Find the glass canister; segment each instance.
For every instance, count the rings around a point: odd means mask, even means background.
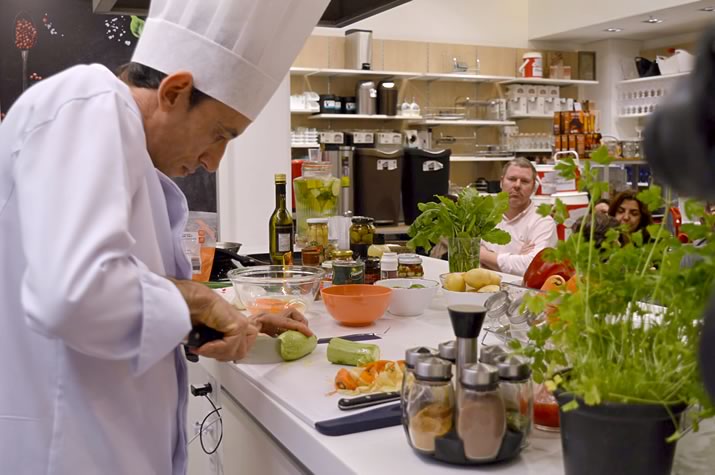
[[[527,359],[519,356],[503,356],[498,359],[497,367],[500,381],[499,385],[501,394],[505,405],[507,424],[509,428],[524,434],[522,441],[522,447],[527,446],[527,439],[531,433],[533,421],[533,388],[531,380],[531,369]]]
[[[315,162],[305,161],[302,166],[302,176],[294,179],[293,184],[295,196],[296,214],[296,241],[302,248],[308,244],[309,237],[307,219],[312,218],[325,218],[338,215],[338,197],[340,193],[340,180],[331,175],[331,164],[327,162]]]
[[[370,257],[365,260],[365,284],[373,284],[379,280],[380,280],[380,259],[378,258]]]
[[[465,455],[468,460],[479,461],[487,461],[495,459],[500,450],[507,425],[504,402],[499,389],[499,375],[496,366],[479,363],[464,366],[461,372],[460,390],[458,390],[456,427],[458,436],[462,441]]]
[[[309,246],[302,249],[301,254],[301,261],[304,266],[320,266],[322,259],[322,248],[319,246]]]
[[[364,282],[365,265],[363,261],[347,260],[334,260],[332,265],[333,271],[333,285],[358,284],[363,284]]]
[[[424,276],[424,272],[421,257],[415,254],[400,254],[398,257],[398,278],[420,278]]]
[[[398,258],[396,253],[392,252],[384,252],[381,258],[380,264],[381,276],[382,280],[394,278],[398,278]]]
[[[511,301],[507,292],[505,291],[499,291],[490,296],[485,302],[484,306],[487,311],[486,314],[486,319],[489,323],[489,327],[496,327],[506,323],[501,321],[506,317]]]
[[[308,228],[307,244],[310,246],[320,246],[324,251],[328,246],[328,218],[309,218],[306,220]]]
[[[415,347],[406,350],[405,357],[405,368],[401,388],[401,398],[403,402],[407,400],[407,396],[414,382],[414,371],[416,363],[423,358],[438,356],[438,350],[427,347]],[[403,403],[403,420],[406,415],[404,412],[405,406]]]
[[[373,244],[374,240],[375,230],[374,222],[373,218],[360,216],[352,217],[352,224],[350,228],[350,248],[356,258],[362,258],[364,259],[368,257],[368,247]]]
[[[410,445],[416,450],[422,453],[431,454],[435,452],[435,439],[449,433],[453,425],[453,420],[455,403],[454,398],[454,389],[451,383],[452,375],[452,364],[437,357],[427,357],[417,361],[414,371],[414,382],[407,395],[407,399],[403,401],[405,416],[402,421],[406,428]]]

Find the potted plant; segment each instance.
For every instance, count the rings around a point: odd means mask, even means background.
[[[496,244],[508,244],[511,238],[509,234],[495,227],[501,222],[503,214],[508,208],[508,195],[502,192],[495,196],[487,195],[480,195],[476,189],[469,187],[460,192],[456,201],[437,195],[438,202],[420,203],[418,206],[421,213],[410,227],[408,233],[411,238],[407,245],[413,248],[423,247],[427,252],[436,244],[445,239],[447,240],[450,272],[466,272],[479,266],[479,255],[481,239]]]
[[[647,227],[651,239],[645,243],[641,232],[631,234],[624,245],[620,229],[609,230],[605,241],[597,248],[593,243],[594,203],[609,186],[597,181],[596,169],[587,164],[581,174],[581,189],[591,192],[590,216],[582,221],[581,232],[590,218],[591,233],[576,232],[545,257],[553,262],[568,261],[575,268],[577,277],[575,289],[560,289],[531,297],[526,304],[532,311],[552,310],[551,323],[532,328],[529,334],[531,343],[520,350],[533,358],[535,380],[544,382],[554,391],[560,404],[561,433],[566,475],[614,474],[653,475],[670,473],[676,441],[682,433],[681,414],[688,407],[696,419],[713,416],[713,408],[701,382],[697,357],[702,318],[715,278],[715,241],[712,230],[715,222],[697,202],[687,202],[688,215],[703,219],[704,225],[684,225],[684,231],[691,239],[706,238],[709,242],[701,248],[684,245],[667,231],[665,222]],[[654,186],[637,196],[653,211],[664,205],[660,188]],[[681,268],[681,260],[687,253],[697,253],[704,258],[691,267]],[[592,161],[607,166],[612,160],[604,147],[592,155]],[[562,176],[573,177],[577,166],[568,158],[559,167]],[[563,206],[553,210],[546,204],[539,212],[554,214],[557,221],[564,220]]]

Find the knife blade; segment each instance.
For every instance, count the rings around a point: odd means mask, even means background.
[[[400,392],[396,391],[386,392],[371,394],[350,398],[342,398],[338,400],[338,408],[345,411],[350,410],[363,408],[398,400],[400,399]]]
[[[363,333],[361,334],[356,334],[344,335],[335,337],[331,337],[319,338],[317,344],[323,344],[328,343],[333,338],[339,338],[351,341],[363,341],[368,340],[381,339],[381,337],[374,333]]]

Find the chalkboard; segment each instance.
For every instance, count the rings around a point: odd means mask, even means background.
[[[34,41],[25,44],[27,50],[26,57],[29,86],[69,67],[79,64],[101,63],[114,71],[121,65],[130,61],[137,39],[130,29],[131,17],[92,14],[91,0],[0,0],[0,112],[6,111],[22,92],[23,62],[21,50],[16,43],[16,27],[20,23],[25,32],[29,30]],[[202,170],[191,176],[175,180],[187,196],[190,210],[216,212],[216,175]]]

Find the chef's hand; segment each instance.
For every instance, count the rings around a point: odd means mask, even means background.
[[[255,326],[259,332],[275,337],[287,330],[294,330],[298,331],[306,336],[313,336],[312,332],[308,327],[308,322],[302,313],[295,309],[289,308],[278,313],[272,314],[266,312],[250,318],[251,324]]]
[[[191,348],[192,353],[222,361],[231,361],[243,358],[248,352],[255,341],[258,331],[242,313],[220,296],[201,283],[185,280],[170,279],[181,293],[189,308],[192,327],[201,324],[224,333],[223,339],[209,342],[198,348]]]

